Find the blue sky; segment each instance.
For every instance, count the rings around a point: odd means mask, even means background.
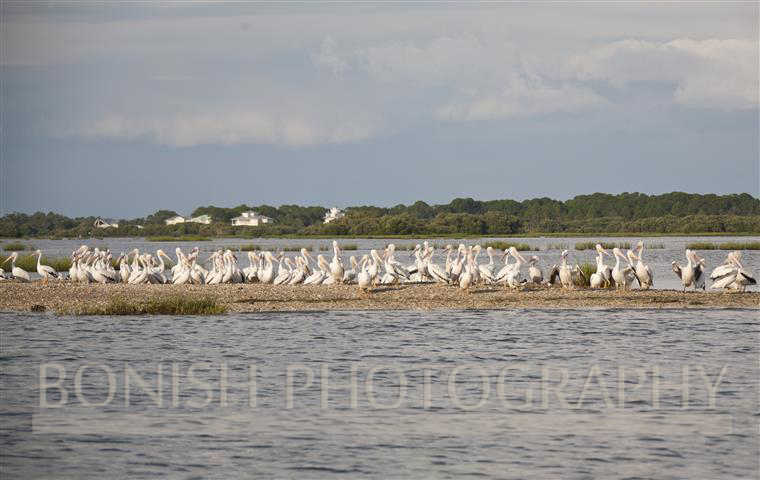
[[[40,3],[2,3],[2,106],[1,211],[53,211],[70,215],[141,216],[165,207],[185,214],[197,206],[211,204],[391,205],[419,200],[440,204],[460,195],[481,199],[549,197],[561,199],[595,191],[660,193],[676,190],[701,193],[758,193],[758,5],[754,3],[674,3],[320,4]]]

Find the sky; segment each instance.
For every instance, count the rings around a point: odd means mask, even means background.
[[[188,215],[197,205],[288,204],[334,206],[445,203],[456,197],[488,199],[549,197],[562,200],[590,192],[637,192],[748,193],[759,197],[758,2],[543,2],[310,3],[4,2],[0,7],[0,213],[50,211],[75,216],[140,217],[164,208]]]

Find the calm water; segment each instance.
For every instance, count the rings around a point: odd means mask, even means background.
[[[736,241],[741,242],[754,241],[752,237],[644,237],[616,238],[602,237],[572,238],[513,238],[507,239],[495,237],[478,239],[454,239],[438,238],[429,240],[436,245],[464,243],[468,245],[496,240],[525,243],[540,249],[536,252],[528,252],[528,256],[536,254],[541,260],[541,268],[545,271],[558,261],[562,249],[570,249],[570,262],[595,262],[596,252],[592,250],[573,251],[575,243],[592,242],[628,243],[633,246],[641,239],[645,244],[659,247],[646,250],[645,261],[653,271],[655,278],[655,288],[674,289],[683,287],[671,269],[671,262],[675,259],[681,266],[686,263],[684,253],[687,244],[702,241],[716,243]],[[197,245],[206,253],[200,258],[205,258],[213,251],[220,248],[232,248],[251,243],[276,252],[286,246],[304,246],[326,255],[331,255],[331,239],[254,239],[248,240],[235,238],[217,239],[206,242],[148,242],[140,238],[106,238],[102,240],[93,239],[77,240],[31,240],[27,242],[43,250],[45,255],[56,256],[67,256],[83,243],[91,247],[108,248],[116,254],[137,248],[143,251],[153,251],[161,247],[174,258],[174,248],[179,247],[187,252]],[[347,265],[349,256],[354,255],[358,259],[372,248],[381,249],[392,242],[398,245],[412,245],[423,240],[399,239],[340,239],[340,244],[355,244],[358,250],[342,252]],[[760,251],[743,251],[743,265],[756,275],[760,275]],[[728,252],[712,250],[699,252],[707,261],[710,270],[724,261]],[[398,251],[397,257],[401,262],[414,263],[406,251]],[[488,263],[488,258],[484,251],[479,258],[479,263]],[[605,256],[605,263],[614,266],[614,260]],[[444,260],[439,254],[435,260],[441,265]],[[319,252],[320,248],[329,248],[330,252]],[[247,261],[244,257],[239,260],[247,266]],[[748,289],[755,291],[760,287],[755,286]],[[290,257],[297,252],[287,252]],[[499,257],[494,261],[500,263]]]
[[[499,311],[401,312],[320,312],[256,314],[201,318],[163,317],[59,317],[46,315],[2,314],[0,387],[2,392],[1,469],[3,478],[113,476],[189,478],[251,476],[286,478],[320,477],[427,478],[475,477],[756,478],[758,469],[758,310],[529,310]],[[85,407],[75,394],[75,372],[84,363],[104,364],[113,371],[113,396],[106,406]],[[65,372],[66,403],[60,408],[40,408],[39,363],[58,364]],[[98,366],[82,374],[80,396],[91,403],[108,399],[108,377]],[[161,407],[130,377],[129,406],[125,406],[124,371],[130,367],[155,391],[158,363],[162,365]],[[688,386],[687,410],[681,390],[653,388],[652,367],[657,366],[661,384],[682,383],[682,366],[687,364]],[[713,406],[697,365],[713,383],[723,367],[727,368],[715,391]],[[220,406],[220,367],[226,365],[227,406]],[[546,387],[559,385],[564,367],[568,383],[560,391],[568,406]],[[247,382],[251,363],[256,365],[256,387],[253,396]],[[355,409],[349,387],[352,364],[357,380]],[[627,365],[622,398],[618,391],[619,365]],[[292,370],[292,396],[292,408],[287,408],[288,365]],[[424,371],[419,364],[433,364],[426,398]],[[506,371],[498,388],[500,369],[517,363],[529,369]],[[61,400],[57,388],[49,388],[45,398],[50,404]],[[327,390],[325,409],[320,406],[322,384],[343,386]],[[208,385],[191,383],[187,367],[202,362],[191,374]],[[587,377],[592,379],[579,408],[575,408]],[[520,411],[515,406],[526,401],[526,388],[531,390],[531,404]],[[47,382],[55,382],[59,372],[48,369]],[[313,374],[313,383],[305,388],[309,369]],[[179,374],[173,387],[172,363]],[[470,364],[452,377],[454,367]],[[637,367],[643,368],[640,389]],[[398,408],[381,409],[397,401]],[[319,368],[327,368],[327,382]],[[464,410],[482,401],[480,408]]]

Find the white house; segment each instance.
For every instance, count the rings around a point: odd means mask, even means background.
[[[345,213],[340,210],[340,209],[336,207],[332,207],[329,211],[325,213],[324,220],[324,224],[330,223],[332,221],[344,217]]]
[[[253,211],[246,211],[248,212],[243,212],[240,216],[233,218],[231,222],[233,226],[258,226],[264,224],[271,224],[274,220],[271,218],[257,213]]]
[[[211,224],[211,217],[206,214],[195,217],[187,217],[179,215],[165,219],[165,223],[168,225],[173,225],[183,223],[190,223]]]
[[[93,226],[97,228],[118,228],[118,221],[110,218],[104,218],[98,217],[94,222]]]
[[[168,225],[173,225],[181,223],[185,223],[187,221],[186,217],[179,215],[168,218],[166,219],[165,220],[165,224]]]
[[[211,223],[211,219],[210,215],[206,214],[198,216],[187,219],[186,220],[187,222],[203,224],[209,224]]]

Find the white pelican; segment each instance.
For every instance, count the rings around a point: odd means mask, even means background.
[[[42,251],[38,249],[34,254],[38,256],[36,272],[42,277],[44,284],[51,278],[60,279],[61,277],[56,270],[49,266],[41,264]]]
[[[474,259],[471,251],[466,254],[466,264],[464,268],[464,272],[459,275],[459,288],[463,290],[468,290],[473,283],[473,279],[474,273],[477,268],[475,265]]]
[[[342,283],[347,283],[345,284],[351,283],[355,280],[357,273],[359,264],[353,254],[349,259],[351,265],[351,269],[345,271],[343,276]]]
[[[429,274],[437,283],[442,284],[446,284],[450,283],[450,278],[446,272],[445,268],[438,265],[433,261],[434,249],[430,249],[430,250],[426,258],[426,269]]]
[[[644,243],[640,240],[634,250],[639,253],[635,253],[637,260],[635,267],[636,275],[641,288],[648,289],[653,286],[653,274],[648,266],[643,261]]]
[[[271,252],[264,252],[263,254],[265,263],[263,267],[260,267],[258,274],[259,279],[262,283],[267,284],[271,284],[276,276],[275,267],[275,263],[276,259]]]
[[[384,266],[386,271],[386,280],[382,283],[398,283],[402,277],[408,281],[410,278],[410,272],[394,258],[395,245],[391,243],[386,247],[385,260]],[[387,282],[387,276],[392,278],[391,282]]]
[[[307,272],[306,261],[301,256],[295,258],[296,265],[295,269],[288,282],[289,285],[293,285],[298,284],[303,282],[307,276]]]
[[[567,289],[573,289],[575,286],[575,279],[579,276],[583,279],[583,274],[579,267],[571,268],[567,265],[567,257],[569,254],[568,250],[564,250],[561,255],[561,262],[559,266],[555,265],[551,270],[549,284],[553,286],[558,278],[563,287]]]
[[[516,263],[511,266],[506,275],[506,284],[512,288],[519,288],[523,281],[521,269],[523,263],[528,263],[525,259],[518,251],[515,246],[509,247],[509,254],[516,259]]]
[[[590,280],[590,284],[591,288],[606,288],[610,286],[612,281],[612,268],[604,263],[603,255],[611,256],[602,246],[601,244],[596,244],[597,257],[596,261],[597,267],[596,272],[591,275]]]
[[[359,269],[357,275],[357,283],[360,290],[364,292],[368,292],[372,287],[372,283],[373,279],[370,274],[368,266],[369,258],[367,255],[364,255],[361,260],[359,265]]]
[[[275,278],[273,282],[274,285],[282,285],[288,283],[293,274],[293,264],[290,258],[284,258],[284,262],[287,268],[282,268],[282,264],[280,264],[279,273]]]
[[[704,290],[705,288],[704,275],[703,276],[705,266],[704,259],[701,259],[696,253],[689,249],[686,249],[685,254],[688,263],[683,267],[679,266],[674,260],[671,264],[673,270],[682,282],[685,291],[687,287],[693,286],[695,290],[700,287]]]
[[[30,277],[28,273],[21,268],[16,266],[15,263],[18,257],[18,252],[14,252],[2,263],[7,263],[10,259],[11,263],[11,271],[13,278],[25,283],[26,282],[30,282]]]
[[[247,282],[252,283],[258,280],[257,274],[259,267],[259,260],[258,256],[255,252],[249,251],[247,255],[249,262],[249,266],[243,269],[243,273]]]
[[[493,257],[493,253],[494,249],[490,246],[486,248],[486,252],[489,258],[489,263],[486,264],[482,264],[478,266],[480,277],[486,282],[484,283],[490,284],[494,282],[494,270],[495,266]]]
[[[615,282],[616,289],[620,289],[627,290],[633,282],[635,278],[635,272],[633,267],[630,262],[630,259],[625,256],[619,248],[615,247],[613,250],[613,254],[616,260],[616,263],[612,270],[612,277]],[[622,258],[628,265],[621,268],[620,260]]]
[[[543,281],[543,274],[539,266],[539,258],[534,255],[528,261],[529,266],[528,275],[528,280],[535,285],[540,285]]]
[[[317,256],[317,262],[318,270],[316,270],[304,280],[304,285],[310,285],[312,284],[317,285],[322,284],[329,275],[330,269],[329,263],[325,259],[321,254]]]
[[[340,250],[337,241],[333,240],[332,244],[334,252],[333,258],[330,264],[330,274],[333,281],[332,283],[343,283],[344,269],[345,271],[340,255]]]
[[[373,286],[375,286],[377,282],[377,278],[379,274],[380,265],[383,263],[383,260],[375,248],[370,251],[370,263],[367,268],[367,272],[369,276]]]
[[[746,271],[741,263],[741,251],[734,251],[729,253],[725,262],[720,266],[715,268],[711,274],[711,278],[714,282],[710,287],[714,289],[724,288],[733,289],[744,292],[747,285],[756,285],[757,282],[750,272]]]

